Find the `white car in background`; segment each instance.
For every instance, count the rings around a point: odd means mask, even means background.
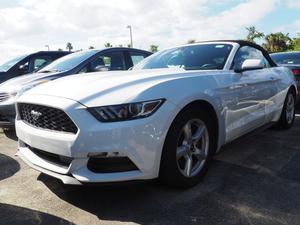
[[[172,186],[187,187],[193,186],[203,177],[214,154],[225,144],[256,129],[274,124],[278,127],[287,129],[292,126],[295,116],[295,98],[297,91],[293,75],[287,68],[277,67],[266,52],[261,47],[245,41],[214,41],[176,47],[156,53],[135,66],[132,71],[105,73],[86,76],[71,76],[44,84],[27,92],[18,99],[17,105],[18,113],[16,121],[16,129],[19,140],[19,156],[32,167],[44,173],[57,178],[66,184],[79,184],[153,179],[158,177],[164,182]]]

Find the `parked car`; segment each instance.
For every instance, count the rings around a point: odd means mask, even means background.
[[[300,52],[296,52],[283,52],[270,54],[271,57],[276,64],[287,67],[292,70],[293,73],[295,77],[298,89],[299,91],[300,87]],[[298,100],[300,97],[300,95],[298,91]]]
[[[40,69],[57,59],[70,53],[71,52],[59,51],[39,51],[41,52],[31,53],[33,54],[19,56],[1,65],[0,66],[0,84],[12,78],[13,78],[26,74],[31,73]]]
[[[89,72],[102,71],[127,70],[135,64],[152,53],[142,50],[130,48],[108,48],[110,49],[95,50],[81,51],[68,55],[57,60],[45,67],[36,73],[16,78],[8,81],[0,85],[0,128],[13,128],[16,114],[14,105],[16,96],[19,92],[19,95],[35,86],[62,77],[74,74],[89,73]]]
[[[295,97],[297,90],[293,75],[290,70],[284,67],[277,67],[265,50],[259,46],[245,41],[217,41],[199,43],[171,48],[157,53],[145,59],[135,66],[132,71],[99,74],[95,73],[89,76],[76,76],[68,77],[44,84],[27,92],[18,99],[17,104],[18,113],[16,121],[16,130],[19,141],[18,155],[30,166],[44,173],[57,178],[66,184],[79,184],[153,179],[158,177],[169,185],[183,187],[193,186],[203,177],[215,152],[219,151],[220,147],[249,132],[272,125],[287,129],[293,125],[295,114]]]

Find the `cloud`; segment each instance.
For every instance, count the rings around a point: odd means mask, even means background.
[[[300,2],[295,0],[285,0],[286,3],[289,7],[294,8],[300,9]]]
[[[2,53],[0,57],[1,61],[11,55],[26,51],[45,49],[44,45],[49,44],[51,48],[65,48],[66,42],[71,42],[76,49],[85,49],[92,45],[101,49],[107,41],[115,45],[127,45],[129,41],[129,31],[125,28],[128,24],[132,25],[134,46],[141,48],[148,49],[150,44],[157,44],[162,48],[185,43],[190,39],[203,40],[212,39],[241,38],[241,31],[244,27],[257,24],[267,14],[274,9],[276,0],[251,0],[235,1],[238,3],[225,9],[221,7],[229,1],[213,0],[151,0],[113,0],[107,1],[87,0],[23,0],[14,6],[0,7],[0,22],[1,28],[0,33]],[[221,8],[218,13],[214,13],[214,8]]]

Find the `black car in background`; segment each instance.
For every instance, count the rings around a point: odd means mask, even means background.
[[[56,77],[61,77],[66,75],[93,72],[106,71],[127,70],[132,67],[140,61],[153,53],[146,51],[138,49],[118,47],[113,47],[111,48],[96,50],[96,49],[84,51],[80,51],[64,57],[59,59],[40,70],[38,73],[42,76],[41,74],[49,73]]]
[[[298,91],[298,98],[300,98],[300,56],[300,52],[298,51],[294,51],[296,52],[283,52],[270,54],[271,57],[276,64],[282,66],[288,67],[293,73],[295,77],[297,83]]]
[[[31,53],[33,54],[19,56],[1,65],[0,66],[0,84],[4,82],[5,81],[18,76],[26,74],[31,73],[40,69],[57,59],[70,53],[71,52],[61,51],[39,51],[41,52]]]
[[[127,70],[145,58],[152,54],[151,52],[130,48],[106,48],[108,49],[80,51],[70,54],[58,59],[42,69],[35,73],[9,80],[0,85],[0,128],[9,128],[13,127],[16,114],[14,105],[16,96],[21,94],[36,86],[49,81],[70,75],[77,74],[82,74],[86,76],[91,72],[125,70]]]

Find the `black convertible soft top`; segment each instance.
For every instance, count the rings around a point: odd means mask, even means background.
[[[257,44],[249,41],[243,40],[215,40],[211,41],[201,41],[197,43],[214,42],[232,42],[237,43],[241,46],[239,47],[248,46],[249,46],[257,49],[261,51],[266,59],[267,59],[272,67],[276,67],[277,65],[272,59],[269,54],[264,48]]]

